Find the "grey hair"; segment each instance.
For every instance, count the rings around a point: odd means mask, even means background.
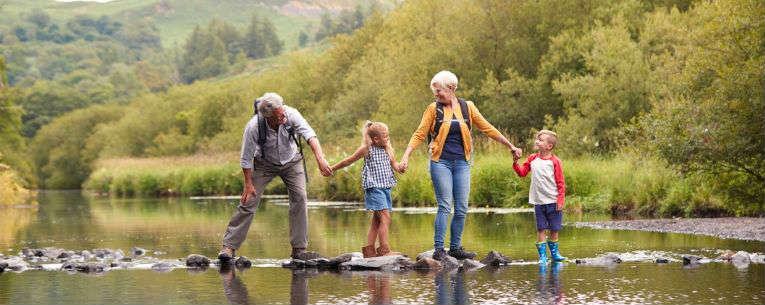
[[[451,86],[456,90],[458,83],[457,76],[453,73],[447,70],[443,70],[434,75],[430,83],[431,89],[434,89],[434,85],[437,84],[441,87],[444,88]]]
[[[257,108],[258,114],[262,114],[264,118],[268,118],[272,117],[275,110],[284,106],[282,97],[276,93],[268,92],[262,96],[257,99],[259,102]]]

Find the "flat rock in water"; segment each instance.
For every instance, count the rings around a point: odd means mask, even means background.
[[[719,260],[721,260],[730,261],[732,258],[736,253],[736,252],[729,250],[725,250],[721,255],[716,258]]]
[[[409,259],[401,255],[392,255],[390,256],[386,256],[366,258],[358,260],[353,260],[339,264],[342,269],[359,270],[398,270],[403,269],[402,266],[410,265],[401,262]]]
[[[656,258],[655,262],[660,264],[664,264],[669,263],[669,260],[665,258]]]
[[[439,270],[443,267],[441,263],[442,262],[440,262],[428,257],[425,257],[420,259],[415,263],[413,267],[414,269],[423,270]]]
[[[441,263],[443,267],[443,269],[447,270],[456,269],[460,267],[460,262],[455,258],[449,255],[446,255],[441,261]]]
[[[193,267],[208,267],[210,264],[210,259],[204,256],[196,254],[190,254],[186,259],[186,266]]]
[[[492,250],[487,254],[488,255],[479,262],[485,265],[496,266],[506,265],[510,263],[511,261],[508,257],[501,255],[499,252]]]
[[[79,263],[75,265],[75,269],[80,272],[87,273],[94,273],[103,272],[107,270],[108,268],[105,264],[101,263],[96,263],[92,262],[90,263]]]
[[[462,261],[462,266],[460,267],[464,270],[474,270],[479,269],[485,266],[486,265],[478,261],[471,259],[466,259]]]
[[[175,269],[175,265],[167,262],[160,262],[153,264],[151,267],[151,269],[155,271],[162,272],[171,271],[174,267]]]
[[[8,266],[8,264],[4,262],[0,263],[0,273],[4,272],[4,271]]]
[[[602,256],[594,258],[582,259],[576,259],[575,262],[576,264],[580,264],[598,266],[612,266],[618,264],[622,262],[621,257],[620,259],[618,255],[611,253]]]
[[[757,253],[754,253],[750,254],[750,259],[752,263],[761,264],[765,263],[765,255]]]

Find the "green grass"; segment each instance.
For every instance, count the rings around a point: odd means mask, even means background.
[[[713,183],[696,176],[684,176],[659,161],[628,154],[606,159],[590,158],[562,159],[567,188],[566,209],[572,212],[590,212],[620,214],[637,214],[647,216],[696,216],[737,214],[734,206],[726,205],[726,198],[714,189]],[[236,153],[224,155],[138,159],[130,158],[99,161],[97,168],[85,184],[85,188],[99,192],[124,196],[205,195],[240,194],[242,187],[242,178]],[[471,172],[471,186],[470,205],[480,207],[528,207],[529,178],[519,178],[512,169],[512,161],[504,151],[489,151],[477,154]],[[331,179],[319,176],[312,158],[308,157],[309,181],[309,197],[327,200],[363,201],[360,178],[361,161],[336,173]],[[428,169],[428,161],[423,154],[414,154],[406,174],[397,176],[398,184],[393,191],[395,206],[434,206],[435,202]],[[266,193],[286,193],[281,182],[269,184]]]
[[[9,20],[15,20],[28,14],[34,9],[41,9],[48,13],[55,22],[64,22],[78,15],[86,15],[96,17],[103,15],[111,16],[123,22],[147,18],[153,20],[159,30],[163,46],[170,47],[183,44],[196,25],[205,26],[214,18],[225,21],[235,26],[243,33],[249,23],[253,13],[270,18],[277,30],[277,34],[285,43],[285,50],[291,50],[297,47],[299,32],[308,25],[318,23],[318,18],[301,16],[283,16],[270,7],[254,1],[228,0],[211,1],[205,0],[169,0],[169,9],[158,5],[159,0],[119,0],[106,3],[84,2],[57,2],[53,0],[0,0],[2,7],[0,11],[0,19]],[[350,9],[354,7],[348,3]]]

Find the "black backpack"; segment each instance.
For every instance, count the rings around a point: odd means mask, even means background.
[[[266,119],[262,116],[258,116],[258,139],[257,143],[261,150],[261,156],[265,161],[265,144],[267,137],[268,133],[266,128],[271,128],[267,126]],[[305,158],[303,154],[303,148],[302,143],[297,137],[294,130],[293,126],[284,126],[289,135],[289,138],[293,140],[297,145],[299,149],[299,153],[301,157],[303,163],[305,179],[306,179],[306,185],[308,182],[308,177]],[[260,101],[256,99],[254,103],[255,112],[253,113],[257,114],[257,106]]]
[[[440,130],[441,125],[443,124],[444,118],[443,104],[435,100],[436,106],[436,118],[434,124],[433,130],[428,136],[428,144],[437,137]],[[467,125],[469,130],[472,130],[472,120],[470,116],[469,108],[466,101],[460,98],[458,100],[460,104],[463,119]]]

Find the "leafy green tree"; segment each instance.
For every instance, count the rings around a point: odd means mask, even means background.
[[[284,46],[284,42],[280,40],[276,32],[276,29],[273,24],[269,18],[265,18],[262,23],[261,30],[263,39],[266,45],[267,50],[264,56],[274,56],[280,54]]]
[[[228,55],[224,43],[217,37],[197,26],[188,39],[185,46],[185,52],[178,68],[180,76],[184,82],[189,83],[198,80],[216,76],[225,73],[228,69],[229,64]]]
[[[307,44],[309,39],[308,34],[307,34],[303,31],[302,30],[299,34],[298,39],[298,43],[299,47],[305,47]]]
[[[762,72],[765,67],[765,20],[761,17],[765,7],[763,2],[754,0],[707,1],[690,10],[691,16],[686,24],[679,24],[679,31],[687,42],[673,47],[674,53],[667,53],[667,57],[660,58],[659,74],[662,78],[662,88],[666,94],[654,101],[652,111],[641,118],[633,131],[641,134],[647,148],[654,150],[665,159],[686,171],[715,175],[712,180],[739,205],[737,212],[747,215],[763,212],[762,201],[765,196],[765,105],[765,96],[762,89],[765,84],[765,77]]]
[[[253,14],[247,29],[244,40],[245,50],[248,57],[253,58],[261,58],[267,56],[267,44],[264,35],[263,35],[261,22],[256,14]]]
[[[89,175],[91,171],[91,164],[98,156],[94,154],[87,154],[85,148],[88,139],[101,125],[118,119],[122,117],[123,112],[122,107],[97,105],[92,107],[78,110],[63,115],[41,129],[32,142],[32,153],[36,166],[40,186],[44,188],[61,189],[74,189],[79,188],[81,184]]]

